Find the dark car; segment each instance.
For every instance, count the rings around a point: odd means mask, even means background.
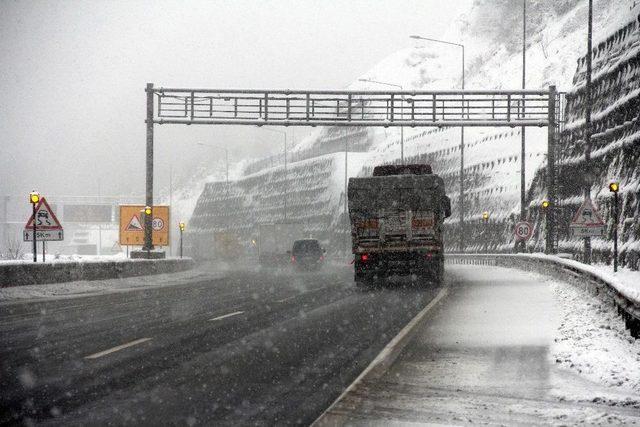
[[[290,251],[292,264],[299,270],[318,270],[322,265],[324,261],[324,252],[317,239],[304,239],[302,240],[298,240],[294,242],[292,250]]]

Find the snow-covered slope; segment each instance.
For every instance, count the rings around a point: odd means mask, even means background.
[[[489,242],[491,249],[509,250],[513,245],[511,230],[520,208],[520,129],[505,128],[495,129],[465,128],[465,218],[468,249],[481,249],[487,239],[479,217],[484,210],[491,215],[490,229],[499,237]],[[477,0],[467,16],[460,16],[444,39],[465,44],[466,66],[465,87],[475,89],[520,88],[522,75],[521,28],[521,10],[510,0]],[[587,2],[583,0],[529,1],[526,88],[546,88],[553,83],[563,92],[571,89],[578,59],[586,49]],[[360,77],[400,85],[405,89],[456,89],[461,87],[461,48],[429,42],[417,42],[413,46],[393,53]],[[351,172],[360,175],[370,173],[372,166],[383,163],[398,163],[400,155],[400,129],[373,128],[369,129],[322,128],[293,148],[291,169],[299,162],[304,170],[309,160],[320,161],[327,153],[334,163],[325,179],[344,181],[344,171],[334,162],[345,155],[329,155],[343,151],[346,142],[353,151],[367,151],[361,156],[362,168]],[[443,176],[453,201],[453,216],[448,222],[450,248],[457,237],[460,154],[460,128],[408,129],[403,130],[406,162],[430,162],[436,172]],[[283,208],[282,185],[298,185],[308,179],[282,181],[272,158],[249,163],[236,184],[243,198],[246,211],[234,212],[244,224],[244,231],[260,221],[274,220]],[[538,201],[545,196],[545,188],[539,184],[546,153],[546,129],[530,129],[526,133],[526,181],[530,217],[536,218]],[[640,6],[628,0],[595,0],[594,5],[594,35],[596,41],[606,39],[607,35],[633,20],[640,10]],[[322,219],[316,216],[320,228],[324,227],[328,240],[342,240],[340,213],[340,195],[343,186],[304,187],[309,210],[318,205],[313,200],[336,204],[331,207],[323,206],[323,212],[332,212],[333,217]],[[204,202],[212,190],[204,190],[193,217],[216,216]],[[349,89],[381,89],[381,85],[356,80]],[[256,186],[247,185],[257,174],[272,184]],[[541,248],[542,234],[537,226],[532,247]],[[292,211],[287,219],[305,219],[305,208],[299,214]],[[330,199],[324,194],[332,188],[340,194]],[[258,198],[254,191],[268,191],[269,196],[262,194]],[[253,203],[259,199],[270,203]],[[211,189],[221,184],[210,184]],[[221,195],[220,204],[226,203]]]

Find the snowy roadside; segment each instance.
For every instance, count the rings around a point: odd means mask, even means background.
[[[89,262],[98,262],[123,261],[128,259],[124,252],[111,255],[63,255],[47,254],[43,263],[49,264],[56,263]],[[10,260],[0,259],[0,265],[12,265],[29,264],[33,263],[32,254],[25,254],[22,259],[16,260]],[[42,263],[43,261],[41,252],[37,254],[37,262]]]
[[[130,291],[145,288],[153,288],[186,284],[198,280],[208,280],[224,277],[225,273],[221,271],[214,271],[197,268],[189,270],[173,273],[156,274],[151,276],[139,276],[117,279],[111,279],[87,281],[78,281],[61,283],[30,285],[4,288],[0,288],[0,305],[7,302],[24,301],[46,298],[69,298]]]
[[[612,266],[602,265],[589,265],[576,261],[560,257],[541,254],[527,254],[527,256],[546,259],[551,259],[556,262],[588,272],[604,281],[609,283],[624,296],[633,301],[640,303],[640,271],[634,271],[624,268],[619,268],[618,272],[614,273]]]
[[[551,280],[548,282],[556,300],[559,320],[558,327],[550,353],[554,363],[563,370],[570,371],[589,381],[603,386],[599,395],[587,395],[584,389],[578,387],[574,390],[569,390],[563,387],[555,390],[555,394],[562,400],[588,401],[613,405],[630,406],[640,408],[640,341],[630,337],[625,328],[624,322],[616,313],[614,308],[596,297],[572,285]]]

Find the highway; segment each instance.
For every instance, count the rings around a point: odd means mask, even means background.
[[[120,424],[203,424],[230,425],[263,424],[309,424],[327,408],[381,350],[438,292],[433,288],[385,288],[366,291],[356,290],[352,282],[352,270],[345,267],[332,267],[321,273],[305,274],[246,271],[229,272],[222,277],[202,275],[186,284],[80,297],[0,304],[0,423],[36,423],[61,425]]]

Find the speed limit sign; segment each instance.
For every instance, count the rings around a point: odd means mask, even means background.
[[[528,240],[532,236],[533,226],[532,224],[526,221],[521,221],[516,223],[514,233],[517,240]]]

